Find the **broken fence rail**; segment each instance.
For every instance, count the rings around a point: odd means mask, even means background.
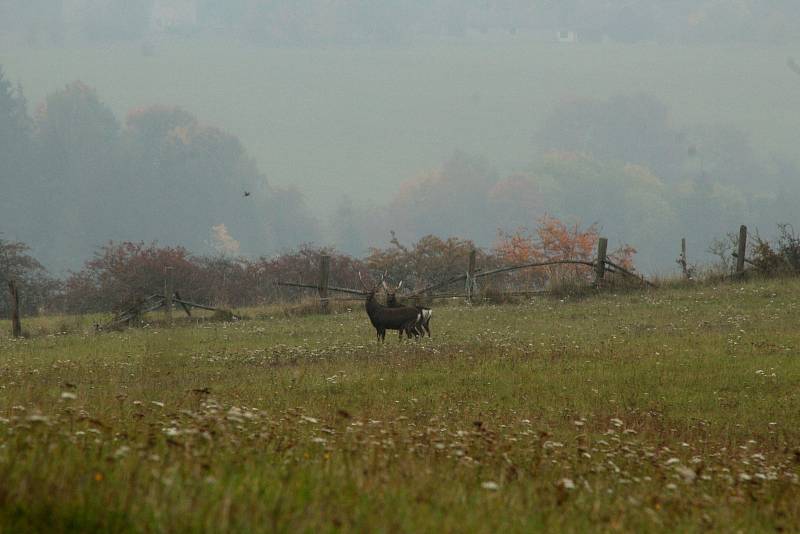
[[[592,268],[596,267],[596,262],[577,260],[551,260],[553,261],[533,262],[511,266],[507,266],[485,271],[475,271],[472,276],[473,280],[507,272],[511,272],[522,269],[560,265],[577,265]],[[414,291],[404,296],[404,298],[415,298],[435,290],[460,282],[465,282],[469,277],[469,273],[461,274]],[[364,291],[356,289],[328,286],[326,290],[350,294],[359,296],[355,298],[346,298],[326,299],[337,301],[353,301],[362,300],[365,296]],[[654,284],[609,260],[605,260],[605,264],[612,270],[637,279],[651,287],[656,287]],[[319,290],[321,286],[313,284],[277,281],[274,285]],[[547,290],[508,291],[508,295],[546,294]],[[444,294],[424,295],[428,298],[452,298],[464,295],[455,294]]]
[[[117,315],[106,327],[113,327],[131,322],[142,315],[149,312],[155,311],[166,306],[166,298],[162,295],[155,294],[148,297],[136,305],[130,307]],[[235,314],[230,310],[199,304],[179,298],[176,294],[172,301],[181,305],[188,316],[191,317],[190,307],[208,311],[229,313],[232,319],[239,320],[242,318]]]

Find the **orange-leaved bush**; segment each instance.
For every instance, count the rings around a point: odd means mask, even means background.
[[[520,228],[511,233],[500,230],[494,249],[495,253],[502,262],[509,265],[518,265],[568,260],[590,262],[595,261],[597,246],[600,237],[596,223],[583,228],[580,223],[568,224],[551,215],[544,215],[538,219],[535,233],[531,233],[527,228]],[[588,265],[561,264],[520,271],[510,276],[516,277],[515,281],[542,286],[550,281],[559,281],[565,278],[577,278],[590,279],[592,270]],[[633,257],[635,249],[627,245],[623,245],[609,254],[609,260],[629,270],[633,270]]]

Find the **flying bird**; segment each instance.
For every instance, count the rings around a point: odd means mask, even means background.
[[[244,197],[248,197],[252,194],[248,191],[244,191],[243,194]]]

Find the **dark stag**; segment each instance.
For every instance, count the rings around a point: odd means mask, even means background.
[[[366,299],[365,308],[368,315],[373,326],[376,330],[376,334],[379,341],[385,341],[386,330],[398,330],[400,339],[405,332],[410,338],[416,330],[416,326],[421,320],[421,313],[417,308],[405,306],[391,307],[385,306],[376,301],[375,295],[383,280],[371,288],[367,287],[359,272],[359,278],[366,294]]]

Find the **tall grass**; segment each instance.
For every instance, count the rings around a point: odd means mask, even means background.
[[[759,281],[588,296],[579,302],[540,297],[519,305],[448,306],[435,309],[432,340],[377,343],[360,304],[325,315],[292,316],[249,312],[250,319],[233,323],[207,321],[110,332],[84,330],[0,342],[0,526],[3,530],[214,531],[378,530],[387,531],[604,531],[792,530],[799,523],[800,366],[797,321],[800,281]]]

